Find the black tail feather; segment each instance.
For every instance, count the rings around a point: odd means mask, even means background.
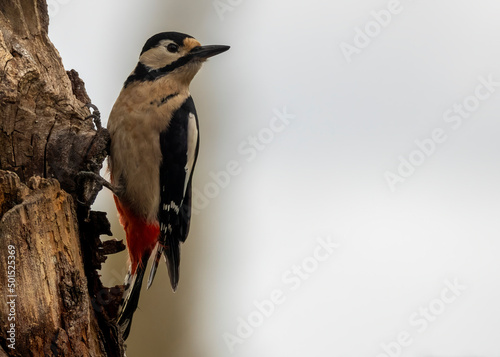
[[[147,284],[147,289],[149,289],[153,282],[157,269],[163,250],[163,245],[161,244],[156,244],[156,249],[153,253],[154,258],[150,272]]]
[[[178,239],[169,235],[166,239],[165,245],[163,248],[163,253],[166,260],[169,275],[172,288],[175,293],[179,280],[180,253],[180,243]]]
[[[144,276],[149,256],[149,255],[142,258],[142,263],[137,266],[135,274],[127,276],[127,284],[128,286],[120,314],[119,313],[118,325],[122,331],[123,339],[126,340],[130,332],[133,315],[137,308]]]
[[[136,268],[135,274],[131,275],[129,274],[126,280],[127,288],[121,310],[119,315],[118,324],[122,332],[123,339],[126,340],[130,332],[133,315],[137,308],[143,281],[150,254],[146,254],[142,259],[142,262]],[[155,276],[159,260],[162,254],[164,255],[167,265],[171,285],[174,292],[176,291],[179,280],[180,252],[180,242],[176,237],[168,236],[162,243],[157,246],[147,284],[148,288],[152,283]]]

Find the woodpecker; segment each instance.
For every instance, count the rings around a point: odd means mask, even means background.
[[[228,50],[229,46],[217,45],[203,46],[191,36],[176,32],[162,32],[148,39],[141,51],[138,64],[126,80],[110,114],[107,126],[111,139],[108,161],[115,202],[121,223],[125,230],[130,264],[125,283],[127,287],[118,320],[124,339],[129,335],[133,314],[137,307],[143,279],[150,257],[152,261],[147,287],[152,284],[161,255],[165,258],[172,288],[175,293],[179,281],[180,243],[186,240],[189,230],[191,215],[191,184],[199,147],[198,119],[194,103],[189,91],[190,83],[206,59]]]

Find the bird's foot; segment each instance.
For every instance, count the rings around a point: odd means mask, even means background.
[[[88,207],[94,202],[97,195],[100,190],[104,187],[108,188],[111,191],[118,196],[118,193],[116,187],[99,175],[91,171],[82,171],[77,174],[77,184],[81,189],[81,193],[79,196],[78,203]]]
[[[92,118],[96,127],[97,130],[100,130],[102,127],[100,110],[99,112],[98,107],[93,104],[89,103],[84,106],[90,109],[92,109],[92,113],[87,117],[84,119],[88,119]]]

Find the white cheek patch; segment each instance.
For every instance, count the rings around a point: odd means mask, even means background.
[[[185,168],[186,175],[185,178],[184,189],[183,196],[185,196],[187,185],[189,181],[193,168],[197,143],[198,135],[198,130],[194,113],[189,113],[187,131],[187,162]]]
[[[162,41],[160,45],[156,47],[152,48],[145,52],[140,56],[139,61],[143,64],[152,69],[158,69],[166,66],[177,60],[181,55],[178,53],[172,53],[167,50],[166,46],[174,41]]]

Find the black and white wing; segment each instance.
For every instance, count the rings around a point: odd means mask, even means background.
[[[179,109],[174,113],[167,129],[160,133],[160,143],[162,155],[162,161],[160,169],[160,204],[158,216],[160,227],[160,236],[159,241],[148,281],[148,288],[152,283],[162,252],[167,264],[171,285],[175,292],[179,279],[180,249],[180,243],[185,241],[188,235],[191,215],[191,182],[199,145],[198,120],[193,100],[190,95]]]

